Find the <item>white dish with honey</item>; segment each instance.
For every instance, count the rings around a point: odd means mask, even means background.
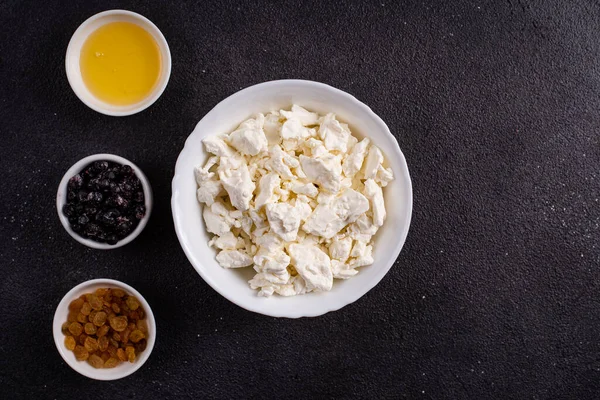
[[[68,80],[76,95],[89,107],[103,114],[114,116],[130,115],[141,111],[153,104],[160,96],[168,83],[171,69],[171,56],[166,40],[158,28],[148,19],[138,14],[123,10],[110,10],[95,15],[87,20],[77,29],[68,45],[65,64]]]

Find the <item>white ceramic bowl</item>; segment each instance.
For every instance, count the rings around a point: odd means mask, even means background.
[[[149,220],[153,204],[153,195],[151,187],[147,178],[140,168],[130,161],[120,156],[109,154],[96,154],[83,158],[76,163],[66,172],[61,181],[58,188],[56,201],[59,218],[66,231],[76,240],[80,243],[92,248],[105,250],[114,249],[126,245],[137,237],[142,231]],[[130,165],[141,182],[145,197],[146,214],[139,223],[135,230],[126,237],[113,245],[97,242],[83,237],[73,231],[66,216],[62,212],[63,207],[66,203],[67,185],[70,178],[81,171],[92,162],[101,160],[110,161],[124,165]]]
[[[171,71],[171,54],[165,38],[161,32],[150,20],[139,14],[124,10],[109,10],[94,15],[81,24],[72,37],[67,48],[65,64],[67,77],[71,87],[80,100],[89,107],[98,112],[112,116],[125,116],[137,113],[152,105],[162,94],[168,83]],[[143,100],[135,104],[120,106],[107,103],[96,98],[88,89],[83,81],[80,68],[80,55],[82,47],[89,35],[103,25],[113,22],[129,22],[139,25],[152,35],[159,47],[162,64],[160,77],[151,94]]]
[[[298,80],[282,80],[259,84],[239,91],[221,102],[202,119],[188,138],[178,159],[172,184],[172,206],[175,228],[182,247],[190,262],[205,281],[226,298],[247,310],[275,317],[290,317],[317,316],[340,308],[357,300],[380,281],[396,260],[405,241],[410,223],[412,208],[412,187],[406,162],[397,142],[384,122],[367,106],[349,94],[321,83]],[[289,297],[273,296],[269,298],[257,297],[257,291],[250,289],[247,282],[254,274],[253,268],[225,269],[219,266],[215,259],[215,251],[207,245],[209,238],[201,213],[201,207],[196,198],[196,185],[192,168],[207,161],[207,153],[203,150],[202,139],[213,134],[230,132],[246,119],[257,113],[289,108],[292,104],[297,104],[320,113],[334,112],[342,122],[348,123],[354,135],[360,137],[368,136],[384,153],[387,162],[394,172],[395,178],[384,190],[387,212],[387,220],[375,238],[374,255],[375,261],[373,265],[361,268],[359,274],[349,280],[335,280],[332,291]]]
[[[56,346],[61,356],[69,366],[79,373],[87,377],[98,380],[116,380],[127,376],[138,370],[146,361],[149,357],[153,349],[156,338],[156,324],[154,316],[148,303],[140,293],[130,286],[122,282],[110,279],[96,279],[80,283],[72,289],[63,297],[56,310],[53,322],[53,335]],[[108,369],[97,369],[93,367],[85,361],[78,361],[73,352],[67,349],[64,343],[65,337],[61,330],[62,324],[67,321],[69,303],[84,294],[93,292],[99,288],[120,288],[130,295],[134,295],[139,301],[146,315],[146,319],[148,331],[147,345],[146,349],[138,355],[133,363],[125,362],[120,363],[117,367]]]

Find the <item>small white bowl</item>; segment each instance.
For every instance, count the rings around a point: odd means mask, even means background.
[[[124,10],[109,10],[94,15],[81,24],[72,37],[67,48],[65,64],[67,77],[71,87],[80,100],[89,107],[98,112],[112,116],[125,116],[137,113],[152,105],[162,94],[168,83],[171,71],[171,54],[165,38],[161,32],[150,20],[139,14]],[[139,25],[152,35],[159,47],[162,65],[159,79],[152,93],[146,98],[136,104],[120,106],[107,103],[96,98],[88,89],[83,81],[80,68],[80,55],[82,47],[89,35],[103,25],[113,22],[129,22]]]
[[[395,262],[405,241],[409,228],[412,209],[412,186],[406,162],[397,142],[384,122],[367,106],[349,94],[322,83],[299,80],[282,80],[259,84],[237,92],[221,102],[200,121],[188,138],[178,158],[172,183],[172,208],[176,232],[181,245],[190,262],[205,281],[226,298],[245,309],[270,316],[295,318],[306,316],[317,316],[340,308],[359,299],[379,282]],[[193,172],[194,167],[205,162],[208,156],[203,147],[202,139],[213,134],[230,132],[243,121],[255,114],[289,108],[293,103],[322,114],[333,112],[344,122],[348,123],[354,135],[360,137],[368,136],[384,153],[388,165],[392,168],[395,178],[384,190],[387,213],[387,220],[375,238],[373,255],[375,259],[374,265],[360,268],[359,274],[349,280],[335,280],[332,291],[328,292],[286,297],[273,296],[269,298],[258,297],[257,292],[249,287],[248,282],[254,275],[253,268],[223,269],[215,260],[215,251],[206,244],[210,238],[205,228],[200,205],[196,199],[197,186]]]
[[[127,376],[138,370],[146,361],[149,357],[153,349],[156,338],[156,324],[154,316],[148,303],[140,293],[130,286],[122,282],[110,279],[94,279],[82,283],[76,286],[65,295],[59,304],[54,315],[53,326],[53,335],[56,346],[61,356],[69,366],[79,373],[87,377],[98,380],[116,380]],[[117,367],[108,369],[98,369],[93,367],[85,361],[78,361],[75,357],[73,351],[67,349],[64,343],[65,337],[61,329],[63,323],[67,321],[68,309],[70,303],[84,294],[93,292],[99,288],[119,288],[138,299],[146,315],[146,319],[148,331],[147,346],[145,350],[138,355],[133,363],[125,362],[120,363]]]
[[[106,250],[118,248],[127,244],[136,238],[143,230],[149,220],[153,204],[153,196],[151,187],[147,178],[140,168],[130,161],[122,157],[111,154],[96,154],[83,158],[76,163],[66,172],[61,181],[58,188],[56,201],[59,218],[66,231],[76,240],[80,243],[92,248]],[[136,229],[123,239],[113,245],[94,241],[81,236],[72,230],[67,217],[63,214],[62,210],[67,201],[66,198],[68,181],[72,177],[83,170],[86,166],[96,161],[103,161],[101,160],[110,161],[124,165],[130,165],[141,182],[143,188],[145,199],[146,214],[140,221]]]

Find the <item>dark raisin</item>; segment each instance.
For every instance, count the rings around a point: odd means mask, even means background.
[[[140,220],[145,216],[146,210],[145,205],[137,205],[135,208],[135,218],[139,220]]]
[[[83,178],[81,174],[77,174],[75,175],[69,179],[68,186],[69,189],[73,189],[73,190],[81,188],[83,184]]]
[[[83,226],[78,224],[71,224],[71,228],[74,232],[78,233],[82,232],[83,228]]]
[[[116,196],[111,196],[107,201],[107,205],[119,208],[120,209],[126,209],[129,205],[129,201],[119,195],[114,195]]]
[[[94,162],[93,166],[96,171],[103,171],[107,169],[108,169],[109,165],[107,161],[97,161],[95,162]]]
[[[94,217],[98,212],[98,208],[92,205],[87,205],[85,208],[85,214],[86,214],[90,217]]]
[[[87,201],[94,204],[98,204],[102,202],[104,196],[103,195],[101,192],[90,192],[87,197]]]
[[[133,226],[133,223],[127,220],[121,222],[119,222],[116,227],[117,232],[121,234],[128,234],[131,230]]]
[[[62,209],[63,213],[66,217],[71,217],[75,215],[75,207],[71,204],[65,204]]]
[[[98,181],[98,189],[101,190],[105,191],[110,189],[110,183],[109,179],[105,178]]]
[[[82,191],[79,191],[77,196],[79,201],[82,202],[83,202],[87,201],[88,193],[88,192],[84,190],[80,190]]]
[[[143,191],[139,191],[137,192],[136,192],[133,198],[134,202],[141,203],[145,202],[144,201],[144,195]]]
[[[111,209],[103,213],[100,213],[99,221],[105,225],[108,226],[113,226],[117,223],[117,218],[120,217],[120,212],[115,209]]]
[[[69,224],[73,225],[78,223],[78,217],[76,215],[72,215],[74,216],[68,217]]]
[[[113,245],[117,243],[119,239],[118,239],[117,235],[113,234],[111,234],[106,236],[106,242],[111,245]]]
[[[83,214],[78,219],[78,224],[82,225],[86,225],[89,221],[89,219],[87,215]]]
[[[75,191],[69,190],[67,193],[67,200],[68,202],[72,202],[76,200],[77,196],[77,195]]]
[[[84,232],[84,234],[89,237],[96,237],[101,231],[100,226],[94,223],[90,223],[85,227]]]
[[[121,174],[124,176],[130,176],[134,174],[133,169],[128,165],[123,165],[121,168]]]

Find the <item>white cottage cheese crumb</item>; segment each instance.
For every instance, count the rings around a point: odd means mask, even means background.
[[[198,185],[196,197],[203,206],[203,218],[208,232],[214,235],[208,244],[217,250],[216,260],[223,268],[239,268],[252,266],[257,273],[249,282],[250,288],[258,290],[258,296],[291,296],[317,291],[331,291],[334,279],[348,279],[357,274],[358,268],[373,264],[373,237],[386,219],[383,189],[393,178],[392,170],[385,166],[384,154],[366,138],[359,140],[353,136],[348,126],[338,121],[334,114],[319,115],[294,104],[290,110],[281,110],[258,115],[243,122],[231,133],[214,135],[203,140],[205,150],[211,154],[207,162],[194,168],[194,176]]]

